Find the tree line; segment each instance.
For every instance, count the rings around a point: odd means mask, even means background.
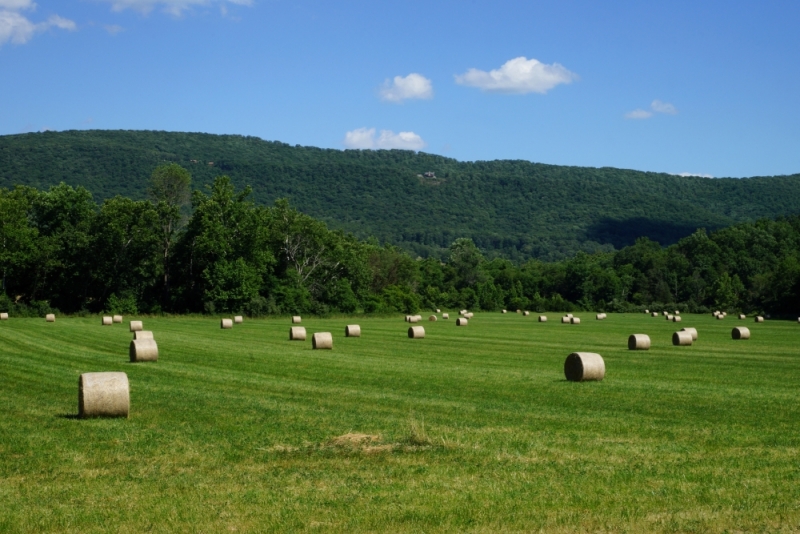
[[[404,250],[373,238],[362,240],[300,212],[283,199],[266,208],[253,202],[251,188],[237,189],[228,176],[217,176],[210,186],[191,192],[190,174],[176,163],[158,167],[150,179],[149,200],[134,200],[117,195],[98,204],[87,189],[61,184],[44,191],[26,185],[0,189],[0,310],[21,316],[59,311],[65,313],[242,313],[254,316],[293,313],[410,313],[433,308],[467,308],[472,310],[637,311],[647,308],[705,312],[713,308],[750,313],[797,314],[800,306],[800,217],[792,216],[740,224],[710,233],[700,229],[667,248],[645,237],[618,251],[580,253],[559,262],[545,262],[534,259],[522,262],[486,257],[470,238],[455,238],[443,258],[414,258]]]

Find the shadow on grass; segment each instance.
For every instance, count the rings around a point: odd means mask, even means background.
[[[80,419],[80,418],[79,414],[57,414],[55,417],[63,419]]]

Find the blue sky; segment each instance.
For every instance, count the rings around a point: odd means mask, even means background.
[[[800,173],[800,1],[756,1],[475,1],[157,0],[0,0],[0,134],[69,129],[141,129],[240,134],[326,148],[412,148],[465,160],[518,159],[564,165],[621,167],[650,171],[732,177]]]

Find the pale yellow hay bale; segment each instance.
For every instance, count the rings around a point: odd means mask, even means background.
[[[449,319],[449,314],[447,313],[443,313],[442,316],[443,319]]]
[[[158,347],[156,341],[153,339],[133,339],[130,344],[129,350],[130,362],[158,361]]]
[[[133,339],[135,340],[154,339],[153,332],[151,331],[145,331],[141,330],[143,331],[137,331],[133,333],[134,335]]]
[[[665,316],[669,315],[667,311],[663,311],[662,313],[664,317]]]
[[[306,341],[306,329],[303,327],[290,327],[290,335],[288,339],[298,341]]]
[[[415,316],[409,316],[409,323],[415,323],[419,322],[420,318],[419,320],[418,316],[414,315]]]
[[[464,326],[468,325],[468,319],[464,318],[458,318],[456,321],[456,326]]]
[[[598,313],[600,314],[596,314],[596,320],[602,320],[606,319],[607,315],[604,313]]]
[[[645,309],[644,312],[644,314],[648,314],[651,312],[647,309]]]
[[[130,332],[134,332],[143,330],[143,322],[141,321],[130,321],[129,324],[129,328]]]
[[[345,337],[361,337],[361,330],[359,325],[347,325],[345,329]]]
[[[408,328],[408,337],[414,339],[421,339],[425,337],[425,332],[424,327],[420,326],[416,326]]]
[[[130,406],[129,383],[126,373],[120,372],[95,372],[81,374],[79,378],[79,417],[83,418],[100,417],[128,417]]]
[[[675,310],[674,313],[675,316],[680,315],[680,311],[679,310]]]
[[[46,317],[46,322],[55,322],[55,315],[53,314],[47,314]]]
[[[741,327],[737,327],[733,328],[732,333],[732,339],[736,340],[745,339],[750,339],[750,332],[748,328],[743,326]]]
[[[518,309],[517,308],[516,313],[521,314],[522,310]]]
[[[570,317],[565,316],[561,318],[562,325],[563,324],[569,324],[570,322]]]
[[[577,317],[574,317],[570,318],[570,323],[573,324],[579,324],[581,323],[581,319]]]
[[[652,317],[657,317],[660,315],[656,312],[652,312]]]
[[[422,316],[418,314],[418,315],[413,316],[418,320],[416,321],[420,321],[422,320]]]
[[[738,320],[744,320],[746,319],[746,315],[744,314],[739,314],[738,318],[740,319]]]
[[[465,309],[462,310],[461,309],[459,313],[462,315],[467,313],[469,311]]]
[[[120,325],[123,321],[123,316],[121,315],[114,315],[113,318],[113,322],[116,323],[120,323]]]
[[[564,368],[565,378],[570,381],[596,381],[603,380],[605,373],[605,366],[603,358],[598,354],[594,353],[576,352],[569,355],[565,361]]]
[[[799,316],[797,320],[798,322],[799,324],[800,322],[800,318]]]
[[[538,322],[547,322],[547,316],[541,315],[538,318]]]
[[[4,312],[2,313],[0,313],[0,320],[8,320],[9,316],[8,313]]]
[[[329,332],[318,332],[312,335],[312,349],[332,349],[332,334]]]
[[[436,322],[438,319],[439,318],[435,315],[432,315],[427,319],[431,322]]]
[[[686,332],[690,334],[692,338],[692,341],[696,341],[698,338],[698,333],[696,329],[697,328],[689,327],[688,328],[684,328],[680,331],[685,332]]]
[[[293,316],[292,319],[292,323],[295,324],[300,324],[301,322],[301,316]]]
[[[470,319],[473,318],[474,314],[475,313],[469,312],[465,314],[464,313],[464,318]]]
[[[440,309],[436,309],[435,312],[437,313],[441,313],[441,310]]]
[[[726,317],[724,315],[720,314],[716,316],[716,319],[718,320],[722,320]]]
[[[756,316],[755,318],[755,322],[758,323],[763,323],[764,321],[764,317],[762,316]]]
[[[566,314],[566,317],[571,318],[573,317],[573,314]]]
[[[508,310],[504,309],[500,311],[502,312],[501,313],[505,314],[508,312],[506,311]]]
[[[649,336],[645,334],[633,334],[629,336],[628,343],[628,350],[649,350],[651,345],[651,341]]]
[[[674,332],[672,338],[673,345],[678,346],[687,346],[692,345],[693,341],[693,337],[691,333],[684,331]]]
[[[223,329],[231,329],[233,326],[233,320],[228,318],[222,318],[220,324],[220,328]]]
[[[672,321],[674,317],[673,315],[669,314],[665,316],[665,319],[668,321]]]
[[[530,312],[528,311],[524,311],[523,314],[525,316],[529,316],[530,314]]]
[[[103,316],[102,319],[101,325],[105,326],[112,325],[113,323],[113,318],[110,316]]]
[[[673,322],[681,322],[682,320],[682,318],[681,317],[676,315],[677,316],[673,316]]]
[[[235,325],[236,324],[242,324],[243,322],[243,316],[235,316],[233,321]]]

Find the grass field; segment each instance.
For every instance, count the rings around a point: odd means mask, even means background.
[[[128,364],[128,316],[123,325],[101,327],[99,318],[17,319],[0,322],[0,531],[5,532],[560,532],[799,532],[800,523],[800,325],[788,322],[718,321],[709,316],[685,316],[680,325],[642,315],[612,314],[603,322],[584,312],[581,325],[561,325],[555,313],[546,324],[533,317],[480,313],[463,328],[449,320],[423,323],[428,334],[423,340],[408,340],[403,318],[303,318],[309,341],[288,342],[289,319],[248,320],[226,331],[213,318],[143,318],[160,345],[158,363]],[[78,374],[93,371],[125,371],[131,383],[130,419],[76,419]],[[603,382],[570,383],[564,380],[563,361],[573,351],[599,352],[608,368]],[[672,347],[670,334],[684,325],[697,327],[700,339],[691,347]],[[333,351],[311,351],[310,335],[317,330],[334,332]],[[647,352],[627,351],[628,334],[649,333],[654,346]],[[750,341],[732,341],[731,327],[744,324],[752,330]],[[344,338],[347,323],[361,324],[363,338]]]

